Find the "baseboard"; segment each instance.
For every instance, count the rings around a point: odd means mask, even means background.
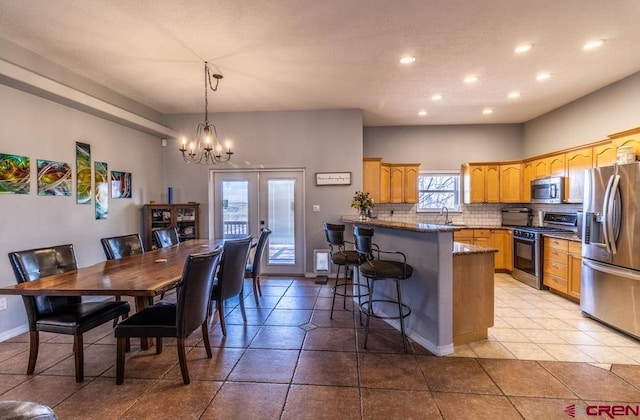
[[[20,326],[4,332],[0,333],[0,342],[1,342],[5,341],[22,334],[28,332],[29,330],[28,324],[24,324]]]

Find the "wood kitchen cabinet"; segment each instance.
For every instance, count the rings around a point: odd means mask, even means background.
[[[555,290],[565,295],[568,295],[568,241],[563,239],[552,238],[544,236],[544,242],[543,283],[550,288]]]
[[[564,202],[569,203],[583,203],[585,171],[587,169],[591,169],[593,164],[593,147],[588,147],[568,152],[565,155],[567,176],[565,180],[565,197]]]
[[[602,144],[593,146],[592,148],[593,162],[593,168],[597,167],[608,166],[612,165],[616,163],[616,149],[612,142],[607,142]]]
[[[500,197],[499,201],[503,203],[518,203],[522,202],[521,186],[522,186],[522,163],[506,163],[504,164],[500,164],[499,169],[499,179]]]
[[[404,164],[404,183],[403,187],[404,197],[404,203],[418,203],[418,184],[419,168],[419,164]]]
[[[581,271],[581,243],[579,242],[562,239],[548,237],[544,236],[544,243],[543,283],[551,289],[575,301],[579,301],[580,297]]]
[[[374,200],[374,203],[381,203],[381,164],[382,158],[363,158],[363,192],[368,192],[370,197]]]
[[[363,158],[363,191],[368,192],[375,203],[418,203],[418,188],[419,164],[415,163],[388,163],[382,162],[382,158]]]
[[[468,244],[481,246],[489,248],[496,248],[498,251],[494,255],[494,266],[496,271],[506,271],[511,272],[513,268],[512,263],[513,243],[511,230],[505,229],[473,229],[469,228],[454,232],[454,241]]]
[[[380,169],[380,185],[379,189],[380,191],[380,195],[378,203],[390,203],[390,190],[391,186],[390,181],[390,165],[385,163],[381,162]]]
[[[390,164],[390,203],[404,203],[404,166],[399,164]]]
[[[581,283],[582,247],[580,242],[570,241],[568,243],[568,295],[578,300],[580,299]]]
[[[533,169],[534,179],[550,177],[557,176],[565,176],[565,154],[564,153],[533,160]]]
[[[464,197],[464,203],[468,204],[473,203],[496,203],[500,202],[500,164],[482,164],[468,163],[463,165]]]
[[[512,232],[507,229],[491,229],[491,239],[490,246],[499,250],[494,254],[495,264],[495,271],[504,271],[511,272],[513,269],[513,241]]]

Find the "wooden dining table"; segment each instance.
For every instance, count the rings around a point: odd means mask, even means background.
[[[181,279],[184,264],[189,255],[210,252],[224,243],[220,240],[199,240],[186,241],[169,248],[163,248],[116,260],[108,260],[72,271],[45,277],[36,280],[0,288],[0,295],[17,295],[36,296],[40,295],[57,296],[130,296],[134,298],[136,312],[149,306],[149,299],[175,288]],[[149,348],[143,341],[143,348]]]

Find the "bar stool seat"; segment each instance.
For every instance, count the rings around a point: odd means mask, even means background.
[[[330,247],[332,263],[338,266],[334,287],[332,287],[333,296],[330,317],[332,320],[336,296],[343,296],[343,308],[346,309],[346,298],[358,298],[358,304],[362,304],[362,298],[368,296],[368,288],[360,283],[358,270],[355,270],[354,283],[350,283],[346,277],[350,267],[358,266],[365,261],[364,257],[355,250],[350,250],[346,249],[346,244],[353,244],[353,242],[344,240],[345,225],[341,224],[333,224],[325,222],[324,227],[325,235]],[[341,267],[345,267],[345,280],[341,282],[339,278]],[[347,289],[352,286],[351,291]]]
[[[411,308],[402,302],[402,296],[400,282],[409,279],[413,273],[413,267],[406,263],[406,255],[398,251],[381,250],[372,240],[374,233],[373,229],[354,226],[354,234],[356,250],[365,260],[359,267],[360,274],[367,279],[369,294],[368,300],[360,304],[360,311],[366,315],[364,347],[366,350],[371,317],[382,319],[399,319],[403,344],[403,350],[407,352],[407,342],[404,321],[411,313]],[[376,298],[374,294],[375,282],[382,281],[395,281],[397,299],[387,298]],[[397,312],[389,314],[374,311],[374,305],[382,303],[392,304],[397,307]],[[381,254],[395,255],[399,260],[380,259]]]

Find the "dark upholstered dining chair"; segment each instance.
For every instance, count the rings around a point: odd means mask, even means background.
[[[252,237],[249,236],[243,239],[225,240],[223,247],[223,253],[217,277],[214,281],[211,293],[211,305],[215,301],[218,314],[223,335],[226,335],[226,329],[224,309],[224,301],[235,296],[239,296],[239,302],[243,319],[245,323],[247,321],[244,304],[244,295],[243,290],[246,266],[249,252],[251,245]]]
[[[101,243],[107,260],[119,259],[134,255],[136,255],[144,253],[143,245],[139,234],[129,234],[120,236],[104,238],[101,239]],[[117,295],[115,297],[115,301],[121,301],[121,296]],[[114,319],[113,324],[114,328],[117,324],[118,320]],[[150,302],[153,302],[153,298],[149,297]]]
[[[184,384],[190,383],[186,358],[185,343],[188,336],[200,326],[208,358],[212,358],[212,354],[208,334],[208,309],[213,277],[220,261],[222,248],[218,247],[213,252],[189,255],[184,266],[181,280],[177,287],[177,304],[161,301],[133,315],[122,322],[115,328],[115,335],[117,342],[116,385],[124,382],[125,352],[128,346],[128,342],[131,337],[156,337],[156,354],[160,354],[162,350],[162,337],[177,337],[177,347],[178,357]]]
[[[120,236],[106,238],[102,238],[101,242],[105,255],[108,260],[119,259],[126,257],[143,253],[144,249],[139,234],[129,234]]]
[[[39,346],[39,331],[63,334],[74,335],[74,342],[73,346],[75,357],[76,382],[82,382],[84,377],[83,348],[83,333],[105,323],[128,313],[130,309],[129,302],[95,302],[83,303],[81,296],[22,296],[28,319],[30,334],[30,349],[27,374],[32,374],[35,368]],[[9,253],[9,259],[18,283],[22,283],[53,275],[78,269],[73,245],[69,244],[44,248],[41,248]]]
[[[153,236],[155,241],[158,248],[167,248],[179,244],[179,237],[177,232],[175,228],[162,228],[153,230]]]
[[[256,247],[252,262],[246,264],[245,273],[245,278],[252,278],[253,290],[255,300],[258,305],[259,303],[259,296],[262,296],[260,285],[261,263],[268,238],[272,231],[267,228],[262,228]]]

